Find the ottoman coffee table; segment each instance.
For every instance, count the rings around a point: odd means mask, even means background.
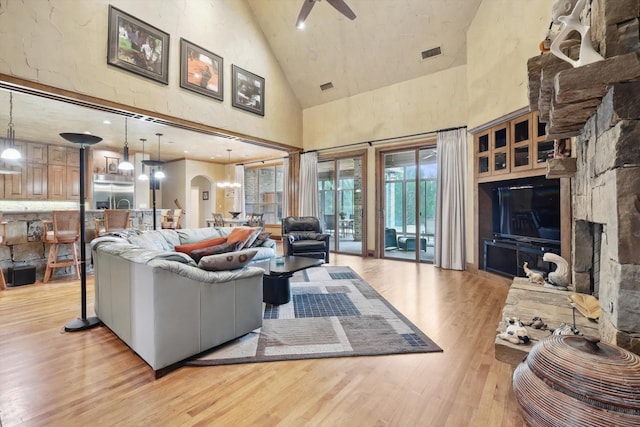
[[[325,260],[299,256],[286,256],[272,259],[269,263],[268,267],[265,271],[263,278],[263,302],[275,305],[285,304],[290,301],[290,279],[295,272],[309,268],[319,266],[323,264]]]

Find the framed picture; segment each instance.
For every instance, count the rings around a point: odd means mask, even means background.
[[[109,10],[108,41],[108,50],[107,63],[157,81],[168,85],[169,34],[158,29],[110,5]]]
[[[113,157],[106,157],[105,155],[106,162],[106,166],[105,171],[110,174],[116,174],[119,172],[118,168],[119,162],[119,158]]]
[[[232,64],[232,106],[263,116],[264,115],[265,79]]]
[[[202,199],[205,200],[209,200],[209,191],[203,191],[202,194]]]
[[[223,58],[196,45],[186,40],[181,38],[180,43],[180,53],[181,57],[180,68],[180,86],[184,88],[221,101],[223,100]]]

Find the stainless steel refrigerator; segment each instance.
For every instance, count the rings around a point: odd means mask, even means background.
[[[93,191],[94,209],[132,209],[134,206],[134,178],[132,177],[113,174],[93,174]]]

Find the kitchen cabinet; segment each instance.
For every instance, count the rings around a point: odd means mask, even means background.
[[[60,165],[65,166],[67,163],[67,148],[59,146],[49,145],[48,148],[48,165]]]
[[[7,164],[5,168],[20,173],[14,174],[9,174],[5,175],[4,190],[6,199],[24,199],[27,197],[26,186],[26,181],[27,177],[26,168],[21,166]]]
[[[47,199],[48,194],[47,191],[47,182],[48,178],[47,171],[47,165],[37,163],[33,164],[27,163],[26,168],[27,177],[26,178],[26,198],[31,199]]]
[[[511,130],[508,123],[495,126],[479,134],[475,135],[475,148],[476,176],[490,176],[509,173],[510,169],[509,165],[510,159],[509,143]]]
[[[55,164],[48,166],[48,198],[52,200],[62,200],[66,199],[67,192],[67,188],[66,165],[59,165]]]
[[[497,176],[524,171],[546,168],[546,161],[553,154],[554,140],[547,140],[545,124],[539,121],[539,113],[537,112],[526,113],[512,119],[497,124],[474,135],[474,144],[475,152],[474,157],[476,178],[481,178]]]

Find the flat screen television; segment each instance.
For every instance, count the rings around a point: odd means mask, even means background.
[[[493,237],[531,240],[535,239],[547,242],[560,243],[560,187],[558,179],[534,182],[533,184],[520,184],[504,186],[493,189],[492,198],[492,209],[493,231]]]

